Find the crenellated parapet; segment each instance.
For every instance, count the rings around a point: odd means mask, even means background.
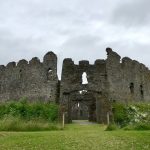
[[[52,52],[48,52],[44,57],[42,62],[40,62],[40,58],[34,57],[28,62],[27,60],[23,59],[18,62],[19,63],[13,62],[11,62],[6,65],[6,67],[2,65],[0,67],[0,100],[2,101],[18,99],[25,97],[32,101],[36,100],[51,101],[55,101],[55,100],[57,96],[57,86],[58,82],[57,73],[57,56]]]
[[[64,59],[62,66],[61,78],[61,82],[58,81],[57,72],[57,55],[52,52],[46,53],[41,62],[38,57],[34,57],[29,61],[23,59],[17,62],[10,62],[5,66],[0,64],[0,100],[18,99],[22,97],[26,97],[32,100],[36,99],[40,99],[53,101],[57,101],[60,93],[60,100],[63,93],[66,93],[70,91],[86,90],[99,92],[100,93],[107,93],[109,99],[121,100],[127,102],[132,100],[139,101],[149,101],[150,97],[150,71],[145,65],[140,63],[137,61],[127,57],[121,58],[119,54],[118,54],[110,48],[106,48],[107,57],[106,60],[100,59],[95,60],[94,64],[90,64],[89,60],[82,60],[75,64],[73,60],[69,58]],[[87,78],[88,84],[83,84],[83,78]],[[60,92],[57,90],[60,89]]]
[[[106,123],[107,119],[106,115],[111,114],[111,107],[110,102],[114,101],[118,101],[126,103],[135,102],[150,102],[150,70],[143,64],[137,61],[127,57],[122,58],[114,51],[110,48],[106,48],[107,57],[106,60],[100,59],[95,60],[94,64],[90,64],[89,60],[80,60],[76,65],[71,58],[65,58],[62,65],[61,79],[59,82],[57,75],[57,55],[52,52],[46,53],[41,62],[38,57],[34,57],[29,61],[23,59],[18,62],[10,62],[5,66],[0,64],[0,102],[10,100],[17,100],[21,98],[26,98],[31,101],[36,101],[38,100],[46,102],[56,102],[61,104],[66,110],[66,117],[68,122],[70,122],[72,118],[79,114],[73,115],[72,116],[72,112],[76,114],[76,109],[81,105],[82,110],[80,113],[82,114],[81,119],[85,117],[91,121],[96,121],[100,123]]]
[[[21,60],[17,63],[17,67],[23,68],[27,66],[28,66],[28,61],[24,59]]]

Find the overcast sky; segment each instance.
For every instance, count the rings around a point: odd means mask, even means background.
[[[59,69],[63,58],[72,57],[76,64],[78,60],[85,59],[89,59],[92,64],[95,59],[106,58],[106,53],[105,51],[106,47],[110,47],[115,51],[119,53],[122,57],[126,56],[144,63],[150,68],[150,8],[149,10],[150,0],[75,0],[0,0],[0,63],[5,65],[11,61],[17,61],[24,58],[29,61],[32,57],[38,56],[41,60],[46,52],[51,51],[55,52],[58,56],[59,62]]]

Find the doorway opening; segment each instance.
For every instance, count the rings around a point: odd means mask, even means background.
[[[72,120],[88,120],[89,118],[89,110],[87,105],[79,101],[77,101],[72,107]]]

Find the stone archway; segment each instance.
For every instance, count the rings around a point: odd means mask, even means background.
[[[74,91],[70,92],[69,97],[69,103],[68,112],[71,114],[68,114],[68,116],[71,123],[72,121],[73,120],[83,120],[96,121],[96,99],[94,93],[90,91],[82,90],[80,91]]]
[[[66,108],[66,121],[67,123],[71,123],[73,119],[85,119],[93,122],[94,121],[99,123],[103,123],[106,124],[107,122],[107,113],[110,112],[111,112],[111,108],[110,103],[108,99],[107,95],[101,92],[94,91],[90,90],[85,90],[88,91],[83,94],[80,94],[80,91],[76,90],[75,91],[71,91],[66,93],[63,93],[64,98],[63,99],[62,103]],[[77,106],[79,102],[84,106],[80,108],[77,108]],[[72,113],[74,113],[77,115],[72,115]],[[78,114],[76,113],[80,113],[80,115]],[[85,107],[86,105],[87,107],[87,108]],[[82,114],[84,115],[81,115]]]

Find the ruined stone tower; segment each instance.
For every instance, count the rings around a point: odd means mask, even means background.
[[[89,61],[83,60],[78,63],[80,64],[75,64],[71,58],[64,59],[62,69],[61,81],[58,80],[57,73],[57,56],[52,52],[48,52],[44,57],[42,63],[38,58],[34,58],[28,62],[25,60],[20,60],[17,64],[14,62],[8,63],[7,67],[3,66],[0,66],[0,101],[12,100],[16,100],[25,97],[31,101],[35,101],[39,100],[49,102],[57,102],[65,107],[66,113],[66,121],[70,122],[74,119],[87,119],[91,121],[96,121],[102,123],[107,123],[107,115],[111,115],[111,102],[116,101],[120,101],[126,103],[134,101],[135,102],[150,102],[150,70],[142,64],[136,61],[126,57],[122,58],[115,52],[110,48],[106,48],[107,56],[107,60],[100,59],[96,60],[94,64],[89,64]],[[85,84],[83,81],[83,76],[87,81]]]

